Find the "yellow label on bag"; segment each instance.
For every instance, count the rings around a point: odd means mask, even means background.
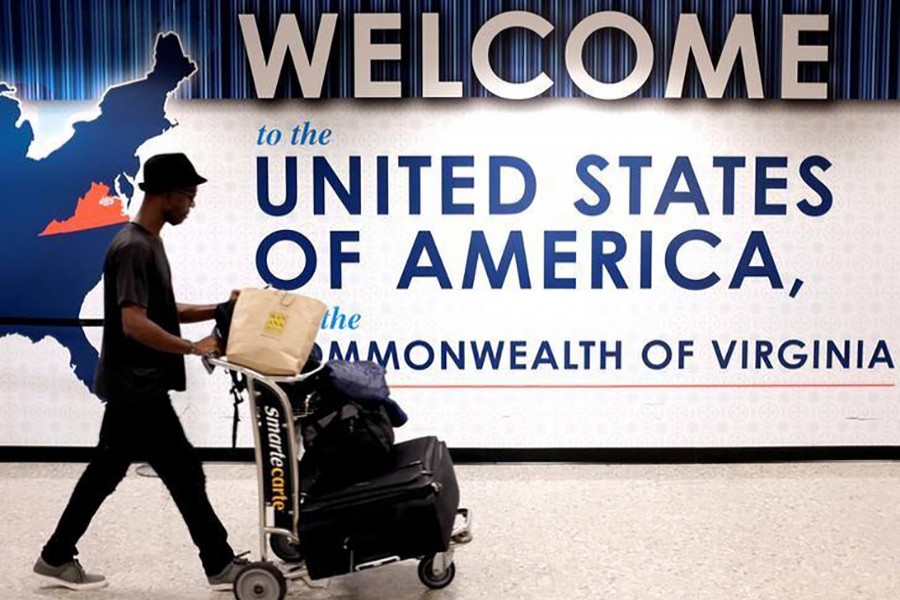
[[[279,337],[281,336],[285,328],[288,318],[288,317],[285,313],[277,312],[271,312],[269,315],[264,328],[264,333],[268,335]]]

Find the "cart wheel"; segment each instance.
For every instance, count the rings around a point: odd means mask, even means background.
[[[270,563],[262,562],[256,562],[248,565],[240,571],[234,583],[234,592],[236,600],[283,600],[287,592],[287,584],[284,576],[279,569]]]
[[[441,589],[446,587],[453,581],[455,574],[455,564],[451,562],[440,576],[436,576],[432,571],[435,555],[430,555],[420,560],[418,567],[418,575],[421,582],[426,586],[432,589]]]
[[[300,544],[295,544],[286,536],[274,534],[270,536],[270,546],[275,555],[283,561],[291,563],[298,563],[303,562],[304,558]]]

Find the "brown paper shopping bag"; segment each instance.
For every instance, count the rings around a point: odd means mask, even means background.
[[[267,375],[294,375],[300,372],[310,354],[326,308],[323,303],[315,299],[278,290],[249,288],[241,291],[234,310],[226,350],[228,361],[254,370]]]

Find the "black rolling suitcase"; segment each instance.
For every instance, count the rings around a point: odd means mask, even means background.
[[[459,502],[459,491],[452,462],[445,444],[434,437],[424,437],[394,445],[391,468],[382,474],[338,490],[320,493],[313,487],[302,506],[300,518],[300,538],[310,578],[317,579],[353,572],[363,565],[380,561],[402,560],[447,551]]]

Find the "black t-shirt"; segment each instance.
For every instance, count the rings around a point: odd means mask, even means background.
[[[122,326],[122,309],[131,304],[145,307],[149,319],[166,331],[177,336],[181,336],[176,303],[171,283],[171,273],[162,240],[135,223],[128,223],[114,238],[107,252],[104,267],[104,325],[102,347],[94,383],[95,392],[101,399],[159,397],[170,390],[181,391],[185,390],[185,369],[183,355],[157,351],[125,336]]]

